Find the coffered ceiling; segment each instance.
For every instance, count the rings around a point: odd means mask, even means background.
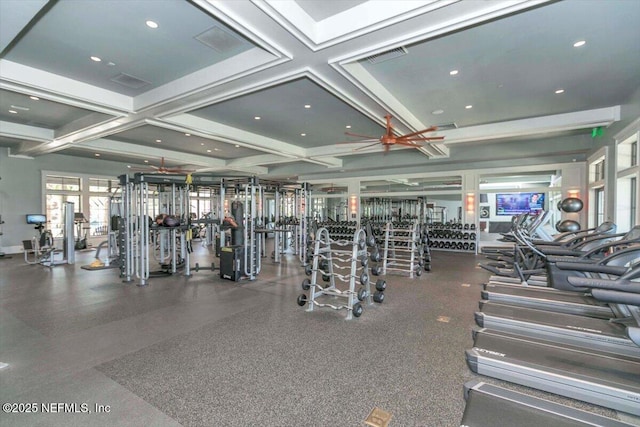
[[[9,147],[11,154],[34,157],[54,153],[121,161],[123,174],[127,165],[159,164],[164,157],[166,164],[204,172],[237,173],[329,183],[350,176],[373,177],[431,170],[479,167],[491,158],[518,161],[525,155],[558,162],[582,158],[599,143],[591,139],[592,127],[614,125],[637,117],[630,105],[640,100],[640,2],[629,0],[591,1],[498,0],[484,1],[433,0],[389,1],[170,0],[0,0],[0,146]],[[444,136],[444,141],[425,142],[421,148],[394,147],[386,154],[382,145],[336,144],[347,139],[345,131],[376,137],[383,135],[386,114],[391,114],[398,135],[438,125],[439,131],[424,136]]]

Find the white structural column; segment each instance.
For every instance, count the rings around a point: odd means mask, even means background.
[[[479,197],[479,175],[475,172],[464,172],[462,175],[462,222],[469,224],[477,224]]]
[[[584,207],[579,213],[566,213],[562,212],[562,219],[569,219],[574,220],[581,224],[583,228],[587,228],[588,218],[588,203],[587,166],[585,162],[578,162],[570,164],[565,164],[562,168],[562,199],[569,197],[576,197],[582,200]]]

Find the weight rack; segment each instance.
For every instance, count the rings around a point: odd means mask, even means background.
[[[301,286],[304,291],[308,291],[308,295],[304,293],[298,296],[297,301],[298,305],[303,306],[309,302],[308,312],[313,311],[315,307],[325,307],[337,310],[347,310],[346,321],[355,317],[360,317],[364,309],[362,304],[371,305],[375,302],[382,303],[384,299],[384,292],[387,283],[383,280],[376,281],[376,291],[372,294],[370,279],[367,270],[369,260],[367,249],[365,232],[361,229],[354,232],[352,240],[341,239],[332,241],[328,230],[324,227],[317,230],[313,254],[313,259],[310,265],[305,266],[305,272],[310,278],[304,279]],[[337,282],[348,283],[348,289],[341,290],[336,286]],[[330,297],[343,303],[334,304],[325,301]],[[327,283],[326,287],[319,283],[319,276]],[[335,270],[349,270],[344,274],[339,273]],[[357,285],[356,279],[360,285],[360,289],[356,290]],[[336,249],[333,245],[345,249]]]
[[[423,256],[423,237],[417,220],[410,223],[395,223],[389,222],[386,227],[382,265],[382,274],[386,275],[388,271],[392,271],[408,273],[411,279],[414,275],[421,276],[424,270],[430,270],[430,264],[425,264]]]

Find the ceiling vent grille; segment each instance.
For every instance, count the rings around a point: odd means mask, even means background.
[[[222,28],[217,26],[211,28],[196,36],[195,39],[219,53],[225,53],[236,49],[242,45],[243,41],[239,39],[234,35]]]
[[[459,128],[455,122],[450,122],[452,123],[446,123],[433,125],[437,127],[439,131],[450,130]]]
[[[408,51],[405,47],[399,47],[394,49],[384,52],[367,57],[366,59],[369,63],[374,64],[380,63],[386,61],[398,58],[398,57],[406,55]]]
[[[110,79],[114,82],[132,89],[139,89],[143,87],[152,84],[149,82],[141,79],[131,75],[125,73],[121,73],[116,76]]]

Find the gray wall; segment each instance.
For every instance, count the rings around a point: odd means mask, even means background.
[[[65,172],[90,175],[98,177],[116,177],[128,171],[125,164],[88,158],[83,158],[53,154],[43,156],[32,159],[9,157],[7,148],[0,147],[0,213],[5,224],[2,225],[3,234],[0,238],[0,251],[11,252],[21,251],[23,240],[27,240],[37,234],[32,225],[26,225],[25,214],[30,213],[44,213],[45,208],[42,204],[41,171],[48,171]]]

